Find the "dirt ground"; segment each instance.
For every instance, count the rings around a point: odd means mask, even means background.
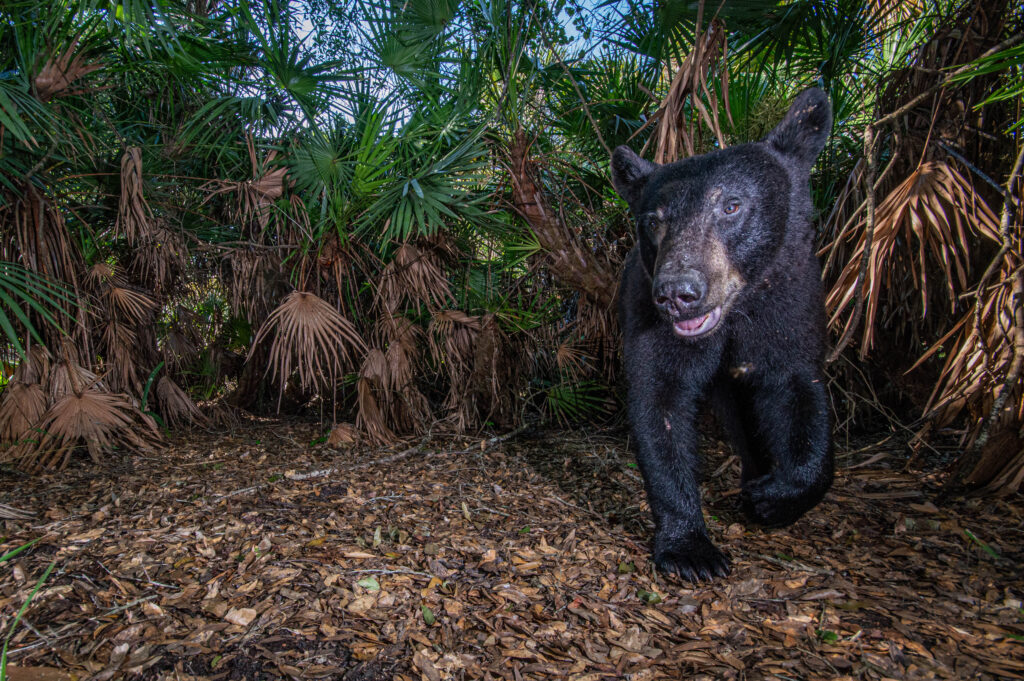
[[[654,574],[647,549],[651,530],[639,476],[621,434],[531,433],[504,441],[440,438],[385,450],[332,450],[317,442],[320,432],[308,424],[262,422],[229,433],[180,436],[166,452],[93,466],[82,461],[64,476],[36,478],[0,471],[0,502],[37,514],[33,520],[0,520],[0,555],[40,536],[41,540],[0,568],[0,635],[9,636],[15,615],[51,562],[55,565],[9,639],[9,674],[14,681],[73,679],[340,679],[344,680],[537,679],[976,679],[1021,678],[1024,671],[1023,521],[1021,500],[964,500],[939,508],[916,475],[885,469],[886,460],[840,472],[833,490],[818,509],[789,529],[767,531],[747,526],[736,508],[736,461],[711,441],[705,499],[712,536],[734,561],[730,577],[698,586]],[[871,457],[870,451],[844,461],[849,466]]]

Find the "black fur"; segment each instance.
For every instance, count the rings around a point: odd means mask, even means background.
[[[813,88],[798,96],[784,120],[763,140],[664,165],[642,161],[626,147],[618,147],[612,157],[613,183],[638,221],[637,245],[627,258],[619,294],[631,419],[639,462],[655,523],[654,560],[658,568],[695,581],[729,573],[729,560],[711,543],[703,518],[699,493],[696,418],[699,407],[708,401],[742,459],[743,509],[756,522],[769,526],[789,525],[822,499],[833,478],[829,411],[822,374],[826,335],[820,269],[813,250],[809,172],[831,129],[831,112],[825,93]]]

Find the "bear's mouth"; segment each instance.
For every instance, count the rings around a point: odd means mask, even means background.
[[[716,307],[702,316],[674,322],[673,329],[677,336],[691,338],[701,336],[709,332],[716,327],[720,320],[722,315],[721,305]]]

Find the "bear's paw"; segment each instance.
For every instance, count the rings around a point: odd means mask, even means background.
[[[692,582],[698,582],[728,575],[730,571],[730,560],[711,541],[707,536],[698,535],[680,539],[663,539],[656,542],[653,560],[658,570],[665,573],[674,574]]]
[[[742,506],[745,514],[760,525],[767,527],[782,527],[792,524],[802,516],[806,511],[815,506],[822,497],[827,486],[795,484],[772,473],[750,481],[744,485],[742,497]]]

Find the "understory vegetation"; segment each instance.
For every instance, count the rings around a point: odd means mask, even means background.
[[[775,125],[796,93],[815,84],[827,90],[836,113],[833,134],[815,169],[813,188],[833,345],[828,370],[840,448],[868,434],[887,436],[906,460],[950,462],[950,485],[1011,494],[1024,482],[1024,287],[1021,107],[1024,100],[1024,8],[1007,0],[704,2],[536,0],[66,0],[41,3],[15,0],[0,10],[0,314],[5,368],[0,406],[0,461],[31,471],[56,469],[121,450],[159,449],[168,429],[231,424],[242,411],[315,413],[334,442],[357,440],[377,445],[441,430],[463,433],[508,429],[537,418],[561,424],[616,418],[621,397],[614,301],[619,268],[633,241],[630,217],[608,181],[609,152],[623,143],[659,163],[759,138]]]

